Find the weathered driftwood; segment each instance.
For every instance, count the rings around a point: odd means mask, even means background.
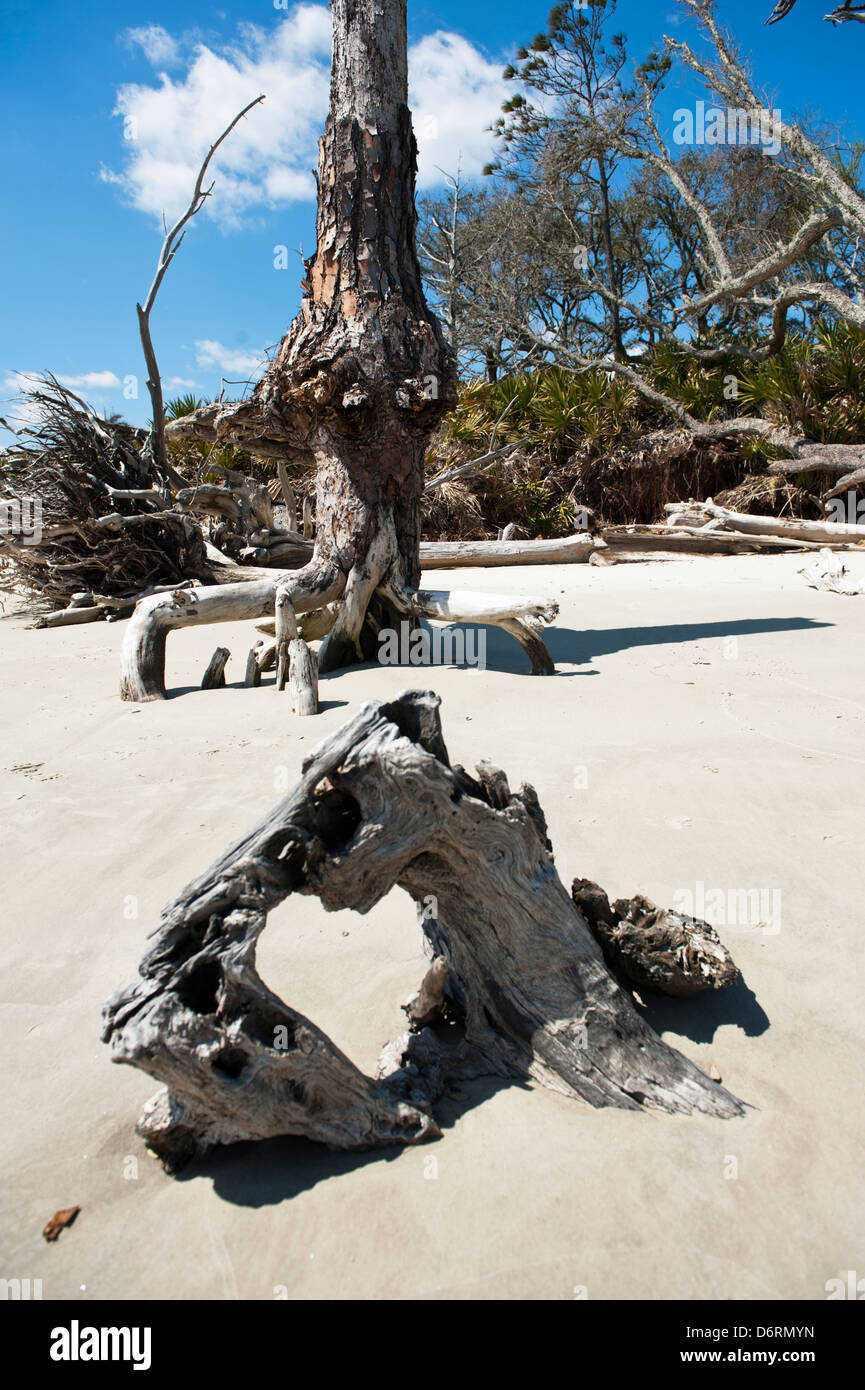
[[[410,998],[403,1006],[414,1030],[429,1026],[441,1020],[446,1004],[445,992],[449,973],[447,958],[442,955],[435,957],[425,975],[418,993]]]
[[[297,620],[291,601],[290,588],[282,584],[277,588],[275,600],[275,623],[277,670],[277,690],[283,690],[288,680],[289,658],[289,645],[298,635]]]
[[[420,541],[420,569],[480,566],[488,567],[523,564],[586,563],[594,549],[604,543],[586,532],[562,539],[543,541],[516,541],[505,539],[497,541]],[[275,535],[267,547],[249,547],[240,554],[250,562],[270,565],[277,564],[288,566],[302,565],[312,558],[313,542]]]
[[[727,555],[752,554],[764,551],[802,551],[819,548],[816,544],[795,538],[770,535],[753,535],[737,532],[720,527],[716,529],[679,524],[668,526],[660,525],[613,528],[605,528],[603,535],[609,549],[619,557],[628,552],[640,554],[655,553],[709,555]]]
[[[275,638],[265,641],[261,640],[248,653],[245,681],[246,687],[259,687],[261,683],[261,677],[263,672],[274,669],[277,663],[277,644]]]
[[[580,533],[563,539],[526,541],[518,540],[482,541],[422,542],[420,548],[421,568],[452,568],[474,566],[488,567],[527,564],[548,564],[587,563],[593,551],[599,544],[598,539],[587,533]]]
[[[165,697],[165,647],[169,631],[196,624],[262,618],[274,612],[278,588],[286,593],[296,615],[330,604],[346,592],[336,616],[322,617],[312,630],[329,627],[319,658],[320,670],[328,670],[325,653],[342,619],[354,630],[354,610],[367,607],[370,597],[364,584],[353,584],[349,593],[344,576],[327,565],[320,569],[311,564],[295,575],[272,573],[254,582],[183,589],[145,599],[135,609],[126,631],[121,657],[121,698],[141,702]],[[531,658],[533,673],[545,674],[554,671],[553,663],[538,633],[545,622],[553,621],[559,606],[550,601],[482,594],[449,595],[448,591],[410,590],[394,577],[373,591],[386,599],[392,612],[447,621],[478,622],[499,625],[517,640]]]
[[[167,634],[176,628],[205,623],[262,618],[273,613],[277,588],[281,581],[290,580],[288,590],[294,610],[298,613],[326,604],[338,596],[344,586],[344,577],[327,567],[319,569],[311,565],[295,576],[286,576],[276,572],[250,582],[178,590],[144,599],[137,606],[128,624],[121,655],[121,697],[128,700],[141,701],[165,698],[164,669]]]
[[[810,587],[847,596],[856,596],[865,593],[865,578],[857,578],[852,575],[840,557],[825,549],[820,554],[814,564],[799,571]]]
[[[136,981],[105,1004],[103,1039],[111,1043],[113,1060],[138,1066],[167,1087],[147,1105],[137,1128],[169,1167],[210,1145],[294,1133],[347,1149],[417,1142],[439,1134],[430,1107],[449,1080],[480,1074],[527,1078],[595,1105],[738,1116],[743,1105],[652,1032],[606,968],[599,947],[557,876],[538,799],[528,785],[512,795],[503,772],[481,763],[477,779],[449,763],[438,715],[438,696],[409,691],[390,703],[371,702],[307,756],[296,789],[168,905]],[[386,1072],[376,1080],[362,1074],[315,1025],[271,993],[255,971],[255,947],[270,910],[292,893],[317,895],[327,910],[368,911],[398,884],[415,900],[430,954],[445,960],[444,996],[458,1026],[406,1035],[386,1049]]]
[[[225,688],[226,683],[225,672],[226,664],[230,657],[230,650],[221,646],[216,648],[203,677],[201,684],[202,690]]]
[[[860,466],[842,477],[833,488],[824,494],[822,499],[825,503],[849,491],[860,489],[865,482],[865,466]]]
[[[335,620],[335,614],[332,608],[326,607],[319,609],[314,609],[304,613],[298,618],[298,628],[299,634],[305,641],[310,642],[321,639],[327,635]],[[276,633],[276,621],[266,620],[256,624],[256,630],[268,636],[275,637]]]
[[[762,537],[778,537],[806,542],[825,544],[834,541],[844,544],[865,539],[865,525],[827,521],[819,521],[739,513],[717,505],[710,498],[703,502],[674,503],[665,505],[665,511],[674,523],[702,527],[716,522],[721,529]]]
[[[99,620],[105,613],[105,609],[100,605],[92,606],[70,606],[66,608],[42,615],[38,622],[38,627],[55,628],[64,626],[85,624]]]
[[[238,552],[238,559],[245,564],[266,567],[281,567],[285,569],[299,568],[307,564],[312,558],[312,545],[303,540],[298,541],[289,537],[278,537],[269,546],[244,546]]]
[[[602,888],[588,879],[574,879],[572,886],[572,897],[598,943],[609,966],[623,974],[639,987],[679,997],[692,995],[708,988],[719,989],[735,983],[740,972],[710,923],[671,910],[658,908],[642,895],[617,900],[611,905]]]
[[[318,713],[318,657],[301,637],[291,640],[289,647],[289,693],[292,712],[300,716],[310,716]]]
[[[290,695],[292,712],[301,715],[315,715],[318,711],[318,660],[305,641],[299,636],[297,619],[291,604],[289,591],[284,585],[277,589],[275,629],[276,637],[277,688],[281,692],[288,684]]]

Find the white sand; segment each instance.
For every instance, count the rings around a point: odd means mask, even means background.
[[[2,987],[4,1105],[0,1276],[42,1278],[44,1298],[267,1298],[282,1286],[290,1297],[565,1298],[583,1285],[591,1298],[825,1298],[825,1281],[851,1269],[865,1276],[863,1201],[862,817],[865,764],[865,600],[812,592],[797,575],[803,556],[767,556],[593,568],[580,566],[425,575],[426,584],[554,595],[563,609],[548,642],[562,673],[554,679],[529,679],[521,650],[501,633],[489,633],[488,670],[359,668],[322,681],[323,714],[294,719],[272,686],[241,688],[252,624],[186,630],[169,639],[168,687],[192,692],[141,708],[116,697],[122,624],[28,632],[18,615],[0,621],[4,897]],[[419,685],[439,691],[450,758],[470,765],[485,756],[538,787],[564,882],[579,873],[599,880],[613,896],[640,890],[666,906],[685,888],[782,890],[781,931],[717,922],[746,982],[717,996],[653,1004],[649,1017],[693,1059],[719,1067],[726,1085],[755,1107],[739,1122],[594,1110],[540,1089],[477,1083],[467,1103],[444,1104],[445,1136],[434,1146],[343,1156],[294,1139],[222,1150],[176,1180],[166,1176],[133,1133],[138,1110],[156,1086],[139,1071],[113,1066],[99,1036],[101,1002],[131,978],[163,905],[294,781],[302,754],[367,700]],[[424,963],[412,903],[397,891],[367,917],[325,914],[315,900],[293,898],[273,915],[258,956],[263,977],[367,1069],[403,1024],[398,1004],[417,986]],[[228,690],[203,693],[194,689],[217,642],[232,649]],[[81,1203],[79,1220],[50,1247],[40,1230],[57,1207]]]

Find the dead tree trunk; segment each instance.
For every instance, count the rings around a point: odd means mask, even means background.
[[[558,878],[536,794],[528,785],[512,795],[503,772],[481,763],[477,780],[449,762],[438,715],[438,696],[408,691],[389,704],[371,702],[308,756],[295,791],[165,908],[155,944],[141,963],[139,980],[113,996],[105,1006],[103,1039],[111,1042],[113,1060],[138,1066],[167,1086],[144,1110],[138,1131],[170,1168],[212,1144],[295,1133],[345,1149],[418,1142],[438,1134],[431,1106],[447,1084],[476,1075],[528,1078],[594,1105],[738,1116],[743,1105],[652,1032],[612,977],[584,918]],[[255,971],[255,948],[269,910],[293,892],[317,895],[329,911],[349,907],[365,914],[397,884],[414,898],[435,968],[411,1014],[417,1029],[385,1049],[380,1079],[365,1077],[321,1031],[268,990]],[[423,1027],[443,1006],[459,1026]]]
[[[425,452],[442,415],[456,403],[456,367],[437,320],[424,299],[416,250],[415,174],[416,148],[407,101],[406,0],[331,0],[333,39],[330,112],[320,146],[316,253],[306,264],[301,309],[265,376],[246,403],[208,406],[178,422],[175,434],[205,439],[228,438],[259,453],[288,460],[314,458],[317,468],[315,544],[311,561],[287,582],[295,612],[339,598],[335,620],[319,654],[322,672],[375,656],[379,629],[397,626],[404,609],[392,597],[417,588]],[[151,699],[164,695],[164,637],[170,627],[208,620],[208,605],[196,602],[175,615],[169,602],[143,608],[129,630],[121,690],[126,699]],[[233,610],[234,617],[260,616],[248,591]]]

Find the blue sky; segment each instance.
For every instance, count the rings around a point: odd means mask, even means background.
[[[175,211],[186,201],[203,151],[246,101],[263,90],[268,97],[226,144],[211,205],[197,218],[160,292],[151,323],[167,396],[191,390],[210,400],[222,380],[253,377],[264,350],[279,341],[299,304],[300,260],[291,253],[288,271],[274,267],[274,247],[314,247],[311,167],[326,108],[329,26],[326,5],[246,0],[211,9],[195,0],[130,0],[127,4],[0,1],[5,138],[0,155],[5,214],[0,221],[2,264],[0,312],[0,413],[14,412],[14,373],[50,370],[74,383],[99,410],[117,410],[138,424],[149,416],[134,305],[148,291],[161,241],[160,208]],[[422,186],[431,189],[460,153],[467,172],[477,175],[491,152],[485,131],[505,91],[499,72],[516,48],[544,27],[549,4],[520,0],[441,0],[434,6],[409,2],[410,67]],[[719,0],[718,14],[754,62],[756,76],[785,114],[816,111],[851,135],[861,128],[861,73],[865,33],[822,23],[826,0],[800,0],[785,22],[767,29],[762,24],[773,0]],[[617,22],[637,59],[665,32],[682,33],[681,15],[673,1],[619,0]],[[138,399],[124,397],[123,384],[131,376],[138,380]],[[675,88],[668,97],[669,112],[684,98]]]

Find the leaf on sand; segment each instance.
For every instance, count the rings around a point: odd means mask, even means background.
[[[69,1208],[58,1210],[45,1226],[42,1233],[46,1241],[52,1242],[57,1240],[61,1231],[66,1227],[71,1226],[80,1210],[80,1206],[76,1205]]]

